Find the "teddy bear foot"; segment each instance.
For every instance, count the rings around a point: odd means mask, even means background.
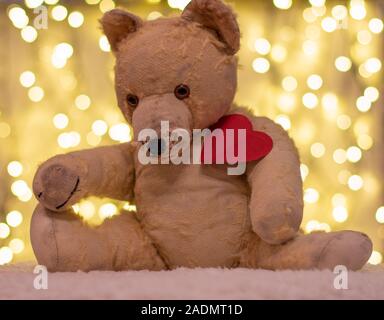
[[[317,232],[306,235],[299,235],[294,239],[282,245],[270,245],[259,239],[259,244],[257,245],[250,243],[249,248],[244,255],[242,259],[242,265],[245,267],[252,267],[276,270],[281,269],[329,269],[333,270],[335,266],[341,265],[350,270],[360,270],[368,260],[372,251],[372,242],[365,234],[358,232],[350,231],[329,232]]]
[[[60,213],[52,211],[39,204],[36,208],[32,216],[30,232],[31,242],[35,255],[39,264],[46,266],[49,271],[66,271],[87,270],[89,265],[95,264],[96,255],[91,253],[94,250],[87,250],[89,246],[86,242],[93,243],[98,240],[94,237],[94,233],[90,228],[86,228],[79,216],[76,216],[72,210],[68,210]]]
[[[333,268],[338,265],[342,265],[351,270],[358,270],[362,268],[368,260],[372,252],[372,243],[368,236],[360,232],[348,231],[334,232],[332,236],[320,254],[317,264],[318,269],[324,269]]]
[[[156,270],[166,269],[167,268],[148,237],[132,214],[126,212],[107,220],[99,227],[94,228],[88,225],[77,215],[71,210],[59,213],[47,209],[40,204],[36,208],[32,216],[30,236],[33,249],[39,264],[46,266],[49,271],[67,271],[114,270],[139,270],[143,269]]]

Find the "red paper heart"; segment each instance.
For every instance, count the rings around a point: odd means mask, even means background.
[[[272,150],[273,144],[272,138],[264,132],[253,130],[251,121],[245,116],[238,114],[233,114],[221,117],[218,122],[210,127],[211,133],[216,129],[220,129],[223,131],[223,135],[219,135],[214,138],[210,144],[206,142],[210,140],[204,139],[204,144],[201,153],[201,163],[223,163],[222,159],[219,154],[223,154],[224,158],[224,163],[230,163],[227,157],[227,153],[236,157],[238,156],[239,146],[245,146],[245,160],[246,162],[258,160],[267,155]],[[227,129],[233,129],[233,144],[231,141],[227,142]],[[245,139],[239,139],[239,129],[245,129]],[[207,157],[205,162],[205,147],[207,150]],[[216,158],[218,154],[220,158]]]

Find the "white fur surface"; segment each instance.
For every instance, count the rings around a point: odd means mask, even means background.
[[[33,286],[34,277],[33,270],[33,264],[17,264],[0,267],[0,299],[384,299],[384,266],[368,266],[358,272],[349,272],[348,290],[335,290],[333,284],[335,275],[330,271],[276,271],[241,269],[188,269],[182,268],[171,271],[152,272],[148,271],[135,271],[113,272],[102,271],[67,273],[53,273],[48,275],[48,290],[36,290]]]

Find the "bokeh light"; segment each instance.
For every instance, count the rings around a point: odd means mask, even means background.
[[[17,6],[13,6],[8,12],[8,16],[12,23],[16,28],[21,29],[25,28],[28,24],[29,22],[29,18],[26,13],[26,11],[22,8]]]
[[[102,35],[99,40],[99,46],[102,51],[106,52],[110,52],[111,50],[110,45],[108,41],[106,36],[104,35]]]
[[[288,9],[292,6],[292,0],[273,0],[273,4],[278,8],[283,10],[287,10]]]
[[[263,38],[258,38],[260,39],[256,39],[255,42],[254,46],[257,53],[258,52],[260,54],[265,55],[269,53],[271,49],[271,45],[269,41],[268,40]]]
[[[375,265],[377,265],[381,263],[382,263],[383,259],[383,257],[381,253],[377,251],[374,250],[372,253],[370,258],[369,259],[368,263]]]
[[[254,71],[258,73],[264,73],[268,72],[269,68],[270,68],[270,64],[268,60],[264,58],[256,58],[253,62],[252,66],[253,66]]]
[[[378,34],[382,32],[384,27],[383,22],[381,19],[376,18],[372,18],[369,22],[369,27],[370,31],[376,34]]]
[[[335,61],[335,65],[336,69],[342,72],[346,72],[351,69],[352,64],[351,60],[348,57],[344,56],[338,56]]]
[[[13,255],[13,254],[12,250],[8,247],[1,247],[0,250],[0,265],[3,265],[8,263],[12,261]]]
[[[377,210],[377,211],[375,216],[378,223],[384,223],[384,206],[383,206],[381,207]]]
[[[65,20],[68,14],[68,12],[67,8],[61,5],[58,5],[53,8],[51,12],[52,18],[57,21],[61,21]]]
[[[6,221],[9,226],[14,227],[14,228],[18,226],[22,223],[23,219],[22,214],[18,211],[14,210],[14,211],[9,212],[6,217]]]
[[[15,238],[9,242],[9,247],[12,251],[14,254],[18,254],[24,251],[25,246],[24,242],[21,239]]]
[[[89,108],[91,104],[91,100],[88,95],[82,94],[78,96],[77,96],[75,100],[75,104],[77,108],[81,110],[85,110]]]
[[[348,218],[348,213],[347,209],[343,206],[337,206],[333,209],[332,213],[334,220],[339,223],[345,222]]]
[[[29,71],[25,71],[22,73],[21,74],[19,79],[22,86],[28,88],[32,86],[35,83],[36,79],[36,78],[33,72]]]
[[[38,35],[38,34],[35,28],[31,26],[25,26],[21,31],[21,36],[23,40],[29,43],[31,43],[35,41],[37,39]]]
[[[117,208],[115,204],[111,203],[106,203],[101,206],[99,210],[99,214],[100,218],[104,219],[109,218],[116,214],[117,212]]]
[[[75,12],[70,13],[68,17],[68,22],[71,27],[75,28],[79,28],[84,22],[84,17],[82,13],[77,11],[73,11]]]
[[[8,237],[10,233],[10,229],[8,225],[4,223],[0,223],[0,239],[6,239]]]
[[[307,84],[310,89],[316,90],[320,89],[323,83],[322,77],[316,74],[312,74],[314,75],[310,75],[307,79]]]
[[[68,116],[62,113],[61,113],[54,115],[53,122],[54,126],[58,129],[63,129],[67,127],[69,122],[69,120]]]
[[[297,80],[292,76],[287,76],[283,78],[282,82],[282,86],[285,91],[290,92],[295,91],[298,85]]]
[[[10,176],[14,177],[18,177],[22,174],[23,170],[23,168],[22,164],[18,161],[12,161],[8,164],[7,169],[7,170]]]
[[[31,101],[36,102],[37,102],[41,101],[44,97],[44,91],[41,87],[37,86],[30,88],[28,92],[28,95]]]

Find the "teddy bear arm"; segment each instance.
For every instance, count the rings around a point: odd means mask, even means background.
[[[61,211],[65,210],[83,198],[90,195],[130,201],[133,197],[134,177],[134,165],[133,154],[129,143],[96,148],[78,151],[62,155],[58,155],[48,160],[39,167],[34,178],[33,185],[34,194],[40,202],[47,208],[53,211]]]
[[[254,129],[268,134],[273,139],[273,149],[269,154],[257,163],[253,164],[247,168],[247,178],[251,189],[250,212],[253,230],[265,241],[272,244],[277,244],[285,242],[294,237],[298,230],[302,219],[303,208],[302,193],[302,181],[300,171],[300,162],[298,152],[293,142],[283,128],[268,118],[260,117],[250,117]]]

